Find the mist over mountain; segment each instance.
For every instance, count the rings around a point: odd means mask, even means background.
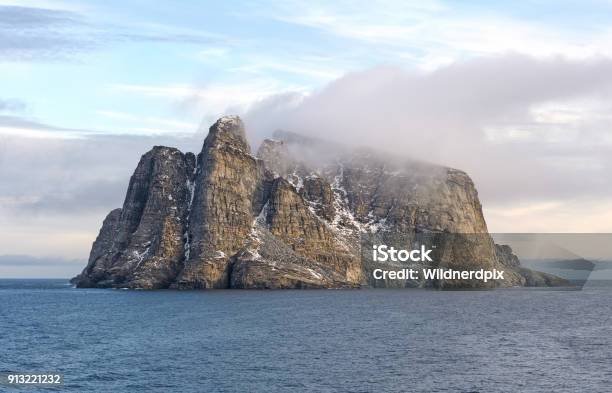
[[[469,176],[460,170],[384,154],[370,148],[354,149],[284,131],[275,133],[275,139],[264,139],[255,156],[251,151],[242,119],[227,115],[211,126],[200,153],[183,153],[175,148],[157,146],[143,155],[131,179],[123,206],[109,213],[92,248],[87,266],[73,281],[79,287],[173,288],[186,289],[213,288],[333,288],[371,286],[480,287],[529,285],[560,285],[564,280],[520,268],[520,263],[509,247],[495,245],[488,233],[477,192]],[[378,266],[368,262],[362,251],[371,249],[364,241],[364,236],[396,237],[398,232],[406,246],[422,244],[424,235],[454,234],[436,252],[436,261],[425,262],[422,267],[499,269],[507,272],[505,279],[486,284],[475,280],[415,280],[398,283],[373,280],[372,270]]]

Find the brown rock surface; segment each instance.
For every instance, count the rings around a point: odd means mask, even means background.
[[[246,138],[244,125],[238,117],[228,116],[220,119],[211,127],[198,156],[165,147],[156,147],[142,157],[130,181],[124,205],[108,215],[92,248],[88,265],[73,281],[80,287],[177,288],[338,288],[362,286],[480,287],[478,282],[408,281],[375,281],[371,274],[373,267],[400,268],[394,264],[368,264],[366,243],[371,236],[390,241],[399,233],[407,246],[417,246],[421,234],[456,235],[437,239],[434,263],[421,266],[460,269],[507,269],[507,280],[486,285],[508,286],[523,285],[527,281],[548,286],[556,282],[548,277],[532,275],[527,277],[510,250],[495,245],[488,234],[477,192],[469,176],[459,170],[387,156],[367,149],[353,150],[286,132],[275,133],[276,140],[265,140],[254,157]]]
[[[122,287],[137,288],[165,288],[171,283],[182,268],[184,240],[183,235],[186,223],[189,194],[189,178],[193,170],[195,159],[192,153],[183,154],[175,148],[155,147],[150,151],[143,155],[130,181],[123,208],[114,210],[107,216],[99,235],[93,245],[88,264],[82,274],[76,280],[78,286]]]

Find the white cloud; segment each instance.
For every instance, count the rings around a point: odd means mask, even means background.
[[[221,115],[246,112],[253,104],[265,98],[276,95],[288,90],[304,90],[300,87],[288,85],[272,79],[260,78],[246,81],[227,83],[212,83],[200,86],[178,85],[147,85],[117,84],[110,86],[111,91],[122,93],[128,93],[140,96],[145,98],[162,99],[178,105],[188,107],[193,114],[198,114],[208,120],[215,119]]]
[[[533,224],[524,219],[532,212],[535,220],[541,219],[539,206],[545,206],[550,219],[539,223],[538,228],[559,232],[560,215],[565,217],[567,230],[584,227],[578,208],[570,218],[563,211],[566,202],[588,198],[612,202],[612,183],[607,181],[612,165],[612,120],[609,114],[612,107],[612,60],[607,58],[569,60],[557,57],[545,58],[507,55],[460,62],[429,72],[414,72],[391,67],[381,67],[345,76],[309,96],[280,95],[258,103],[246,116],[247,126],[262,136],[276,129],[285,129],[343,142],[370,146],[404,156],[453,166],[467,171],[474,179],[485,207],[504,205],[528,227]],[[495,231],[504,230],[503,217],[497,214],[490,229]],[[590,218],[595,220],[597,207],[591,204]],[[529,207],[529,211],[511,210],[524,205]]]
[[[138,133],[145,133],[149,132],[153,134],[191,134],[197,130],[198,124],[183,121],[176,119],[163,118],[152,116],[142,116],[131,113],[105,110],[99,110],[95,113],[103,117],[119,121],[128,126],[117,126],[116,128],[128,131],[132,130]]]
[[[573,29],[567,26],[546,24],[540,17],[539,21],[515,18],[483,9],[475,9],[467,12],[454,3],[435,3],[430,6],[422,6],[403,1],[372,0],[361,2],[317,2],[301,3],[293,2],[275,7],[267,14],[270,18],[319,30],[331,35],[348,39],[371,48],[373,53],[386,51],[395,59],[402,57],[425,69],[433,69],[456,60],[477,56],[487,56],[513,52],[537,56],[563,55],[578,58],[584,58],[596,55],[612,55],[612,29],[607,26],[594,24]]]
[[[609,233],[612,229],[612,198],[586,198],[581,198],[559,201],[555,201],[493,205],[483,207],[487,222],[490,231],[500,233]]]
[[[0,136],[9,137],[18,137],[36,139],[82,139],[99,135],[138,135],[147,136],[158,135],[191,136],[198,130],[198,124],[185,122],[173,119],[145,116],[139,116],[127,113],[101,110],[96,112],[98,116],[111,119],[118,123],[105,127],[95,126],[91,128],[71,128],[59,127],[39,122],[35,119],[17,116],[0,116]]]
[[[219,58],[222,58],[228,55],[231,49],[227,47],[213,47],[215,46],[202,50],[198,51],[196,54],[196,59],[200,61],[205,62],[218,61]]]
[[[326,82],[341,77],[341,72],[337,68],[333,68],[320,63],[326,63],[326,59],[321,59],[302,57],[289,61],[283,62],[273,58],[251,57],[247,64],[231,68],[231,71],[244,72],[256,74],[267,74],[270,72],[295,74],[308,77],[320,81]]]
[[[74,139],[83,137],[79,133],[67,131],[51,132],[47,130],[40,130],[24,127],[6,126],[0,125],[0,135],[9,136],[15,136],[31,138],[40,138],[63,139]]]

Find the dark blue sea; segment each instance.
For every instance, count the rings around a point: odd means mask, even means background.
[[[284,392],[296,391],[347,392],[612,392],[612,289],[596,288],[573,291],[526,289],[486,291],[377,290],[251,291],[239,290],[198,291],[194,292],[73,289],[66,280],[0,280],[0,372],[58,372],[64,374],[64,386],[48,388],[0,386],[0,391],[155,392]]]

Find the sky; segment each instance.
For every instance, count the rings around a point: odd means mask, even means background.
[[[612,22],[612,1],[441,2],[405,1],[154,1],[0,1],[0,277],[46,276],[67,277],[82,269],[105,214],[122,203],[129,178],[140,156],[155,144],[172,145],[187,151],[199,151],[208,126],[224,114],[241,114],[253,144],[280,128],[360,145],[464,169],[475,180],[490,232],[612,232]]]

